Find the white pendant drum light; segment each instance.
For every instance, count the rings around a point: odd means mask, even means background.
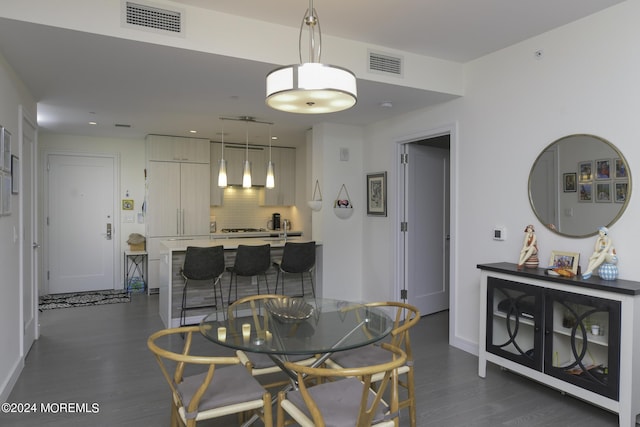
[[[219,162],[218,187],[222,188],[227,187],[227,182],[226,161],[224,158],[224,123],[222,126],[222,138],[221,136],[222,146],[221,159]]]
[[[243,171],[242,188],[249,188],[252,186],[251,171],[251,167],[248,156],[249,151],[248,146],[249,140],[248,123],[247,121],[246,138],[246,155],[244,163]]]
[[[274,165],[272,161],[271,153],[272,149],[271,142],[272,144],[271,125],[269,125],[269,160],[267,166],[267,171],[266,182],[265,187],[272,190],[275,186]]]
[[[266,102],[271,108],[287,112],[309,114],[318,114],[336,112],[348,109],[355,105],[357,101],[356,77],[352,72],[344,68],[321,63],[321,33],[319,20],[313,5],[313,0],[309,0],[309,7],[306,12],[301,25],[299,39],[299,50],[300,64],[291,65],[275,69],[268,74],[266,80]],[[309,62],[303,63],[302,59],[302,36],[305,24],[309,33]]]

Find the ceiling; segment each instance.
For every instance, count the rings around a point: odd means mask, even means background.
[[[358,104],[350,110],[326,115],[295,115],[272,110],[264,104],[265,76],[274,65],[122,39],[0,18],[0,50],[38,102],[38,120],[41,131],[106,137],[139,138],[151,133],[201,137],[220,140],[223,124],[226,141],[243,142],[248,129],[252,143],[268,143],[268,126],[236,122],[220,121],[219,117],[249,116],[274,123],[272,130],[280,145],[294,145],[303,140],[303,132],[314,124],[325,121],[347,124],[363,125],[446,101],[452,97],[427,91],[358,79]],[[377,0],[321,0],[315,2],[323,33],[408,52],[464,63],[622,2],[622,0],[545,0]],[[174,0],[182,6],[204,8],[297,28],[309,3],[303,0],[266,1],[262,0]],[[391,102],[393,107],[381,107],[382,102]]]

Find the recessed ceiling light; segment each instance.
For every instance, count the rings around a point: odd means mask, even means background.
[[[195,130],[189,130],[189,133],[195,134],[198,132]]]
[[[384,108],[392,108],[393,106],[392,102],[387,101],[385,102],[380,103],[380,106]]]
[[[89,124],[92,125],[97,125],[97,122],[93,121],[90,121]]]

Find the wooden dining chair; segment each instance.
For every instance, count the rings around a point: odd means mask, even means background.
[[[231,414],[238,414],[242,417],[252,413],[257,414],[263,421],[265,426],[269,427],[273,425],[271,395],[251,375],[236,357],[221,357],[190,354],[194,333],[199,334],[199,326],[191,326],[179,328],[165,329],[156,332],[148,338],[147,345],[154,354],[162,373],[172,391],[171,418],[170,427],[181,425],[188,427],[195,427],[198,421],[215,418]],[[184,345],[180,353],[168,349],[173,338],[182,341],[180,336],[184,336]],[[185,376],[185,370],[194,371],[193,364],[205,372],[193,375]]]
[[[388,354],[387,362],[380,364],[350,368],[309,367],[290,362],[285,362],[285,367],[295,372],[298,379],[298,390],[282,391],[278,393],[277,420],[277,427],[283,427],[288,420],[285,420],[285,413],[296,423],[303,427],[313,426],[354,427],[376,426],[381,427],[397,427],[399,423],[398,400],[398,368],[406,363],[407,355],[402,349],[383,342],[380,348]],[[309,388],[304,379],[309,376],[321,379],[320,383]],[[389,387],[388,401],[382,400]],[[372,382],[376,382],[376,388],[372,387]],[[333,381],[321,381],[326,378]]]
[[[266,315],[266,308],[263,303],[270,299],[275,299],[286,298],[285,296],[273,294],[258,294],[244,297],[234,302],[228,306],[227,313],[227,318],[230,325],[233,325],[240,310],[245,309],[240,313],[245,317],[250,314],[254,329],[258,335],[266,335],[266,331],[269,331],[269,316]],[[272,374],[275,376],[282,373],[281,369],[266,353],[246,352],[242,350],[236,350],[236,355],[253,376],[260,376]],[[288,360],[305,365],[309,365],[316,361],[315,355],[311,356],[307,355],[298,355],[296,356],[288,356]],[[291,381],[287,378],[283,379],[279,379],[270,378],[267,382],[263,381],[262,385],[268,389],[285,385]]]
[[[407,356],[406,363],[397,370],[400,377],[399,386],[405,389],[406,397],[399,400],[399,409],[409,408],[410,427],[416,427],[416,407],[413,359],[410,336],[410,329],[416,325],[420,319],[420,311],[414,306],[400,302],[374,302],[363,304],[366,306],[392,309],[395,313],[393,315],[393,328],[390,334],[390,344],[403,349]],[[364,363],[369,364],[377,364],[389,359],[388,353],[381,349],[378,343],[367,346],[334,353],[330,359],[326,361],[326,365],[332,368],[348,368],[358,366]],[[374,384],[382,378],[374,376]]]

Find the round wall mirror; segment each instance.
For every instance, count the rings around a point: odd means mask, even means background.
[[[575,134],[558,139],[545,148],[535,161],[530,172],[528,187],[530,203],[535,214],[542,224],[558,234],[569,237],[588,237],[597,234],[597,227],[613,225],[626,209],[631,192],[631,173],[625,158],[619,150],[607,140],[593,135],[583,134]]]

